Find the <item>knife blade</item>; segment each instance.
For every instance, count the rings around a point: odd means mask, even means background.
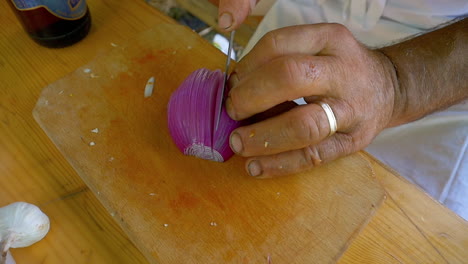
[[[215,126],[215,131],[216,131],[218,127],[224,101],[224,90],[225,92],[228,76],[228,72],[231,60],[231,53],[234,39],[235,31],[234,29],[232,32],[231,30],[230,37],[228,51],[225,68],[223,86],[222,85],[221,96],[221,102],[218,106],[217,113],[217,118]]]

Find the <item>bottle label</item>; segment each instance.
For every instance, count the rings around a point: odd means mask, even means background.
[[[36,9],[42,7],[46,8],[49,12],[58,17],[63,19],[70,20],[75,20],[80,18],[84,16],[87,9],[86,0],[12,0],[17,9],[22,10],[31,10]]]

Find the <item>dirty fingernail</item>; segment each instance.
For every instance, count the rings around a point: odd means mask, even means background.
[[[230,140],[230,144],[231,148],[234,152],[238,154],[242,152],[243,150],[243,145],[242,140],[239,134],[235,132],[231,135]]]
[[[233,22],[233,18],[231,14],[229,13],[224,13],[220,15],[218,22],[218,26],[222,29],[228,29],[232,26]]]
[[[261,175],[263,171],[259,161],[255,160],[252,160],[248,165],[248,170],[249,174],[253,177],[257,177]]]

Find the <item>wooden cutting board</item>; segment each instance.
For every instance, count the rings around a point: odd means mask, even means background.
[[[302,174],[273,180],[257,180],[246,175],[243,158],[235,157],[224,163],[211,162],[182,155],[172,142],[167,129],[167,105],[170,93],[194,70],[203,66],[213,70],[223,68],[225,56],[187,28],[177,25],[164,24],[142,34],[124,46],[116,47],[62,79],[45,88],[34,110],[35,119],[136,245],[152,263],[206,263],[334,263],[370,218],[383,199],[384,192],[374,177],[371,166],[359,153]],[[156,77],[152,96],[144,99],[144,86],[151,76]]]

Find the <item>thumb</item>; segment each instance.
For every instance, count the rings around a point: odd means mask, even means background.
[[[231,31],[237,29],[244,21],[250,13],[255,6],[258,0],[219,0],[218,19],[218,25],[221,30],[227,31]]]

